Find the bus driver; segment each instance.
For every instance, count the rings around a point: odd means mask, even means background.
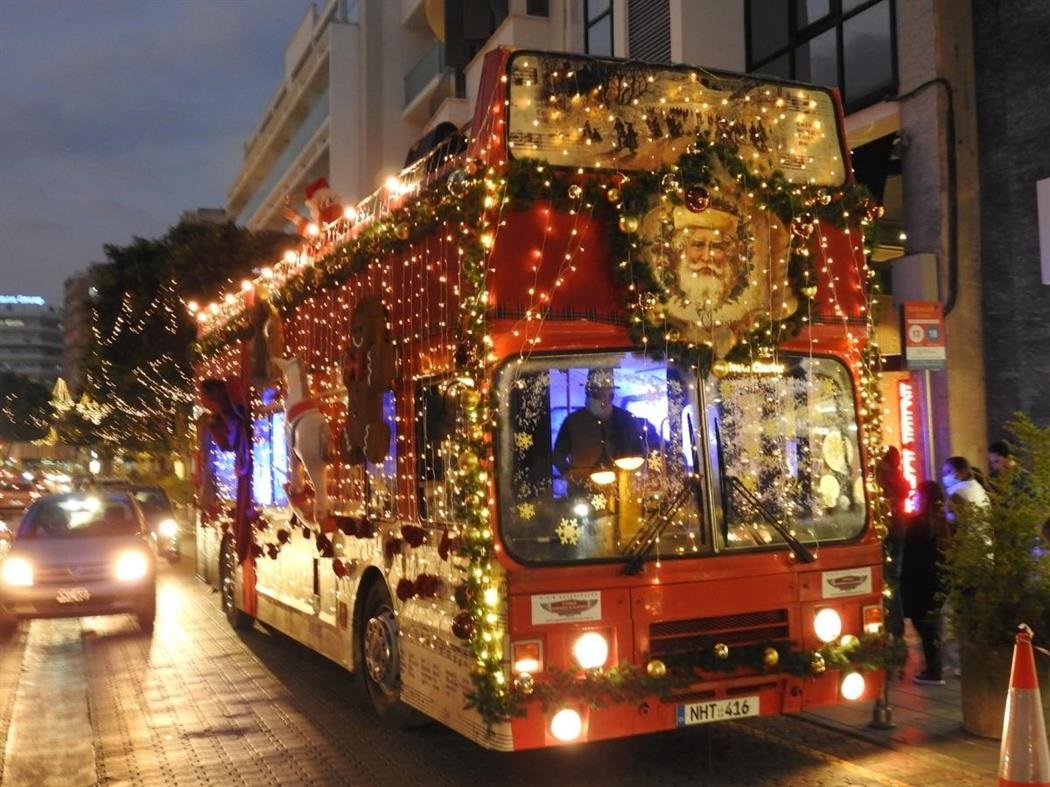
[[[612,403],[616,386],[612,369],[590,369],[585,385],[586,405],[568,415],[562,424],[555,440],[552,460],[555,467],[570,483],[570,489],[581,492],[596,469],[611,469],[616,460],[626,463],[635,458],[640,462],[644,457],[646,445],[646,424],[627,410]]]

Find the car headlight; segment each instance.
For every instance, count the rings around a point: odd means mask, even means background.
[[[136,551],[126,551],[118,556],[115,566],[115,576],[120,581],[135,581],[143,578],[149,573],[149,561],[143,552]]]
[[[33,583],[33,568],[31,563],[23,558],[15,557],[10,557],[4,560],[0,569],[0,577],[5,584],[12,586],[31,586]]]
[[[550,722],[550,730],[553,737],[562,742],[570,742],[579,738],[582,732],[582,719],[578,711],[570,708],[565,708],[555,713]]]
[[[841,633],[842,629],[842,623],[840,615],[836,610],[829,608],[825,608],[816,613],[814,620],[814,629],[817,636],[823,643],[829,643],[837,639]]]
[[[606,638],[600,633],[592,631],[583,634],[574,642],[573,651],[576,660],[582,668],[587,669],[601,668],[605,663],[609,654],[609,647]]]
[[[174,538],[178,533],[178,524],[173,518],[166,518],[158,523],[157,529],[159,534],[160,535],[166,538]]]

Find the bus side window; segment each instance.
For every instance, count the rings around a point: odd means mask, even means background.
[[[417,388],[416,395],[415,429],[417,497],[420,519],[439,520],[449,519],[451,513],[446,478],[448,467],[448,438],[454,433],[456,418],[456,399],[446,391],[447,381],[424,383]]]

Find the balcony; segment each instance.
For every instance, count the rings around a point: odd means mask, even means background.
[[[404,79],[405,91],[405,99],[402,119],[424,122],[433,113],[445,98],[463,94],[461,86],[457,86],[455,71],[445,64],[445,50],[443,42],[436,42],[406,74]]]
[[[248,222],[271,193],[279,181],[286,175],[292,164],[308,146],[329,117],[329,91],[325,90],[316,100],[305,118],[280,156],[271,167],[268,175],[255,191],[236,217],[236,223],[241,226],[248,226]]]

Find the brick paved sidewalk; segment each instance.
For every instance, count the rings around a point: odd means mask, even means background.
[[[965,768],[976,774],[983,773],[994,779],[998,771],[1000,741],[972,735],[963,729],[960,680],[946,670],[946,686],[921,686],[913,683],[912,676],[921,669],[922,657],[918,640],[909,626],[907,638],[909,653],[903,680],[892,680],[890,687],[890,706],[894,728],[878,729],[872,726],[874,707],[870,704],[837,706],[802,714],[809,721],[860,736],[886,747],[903,751],[914,746],[939,758],[946,758],[945,765]]]

